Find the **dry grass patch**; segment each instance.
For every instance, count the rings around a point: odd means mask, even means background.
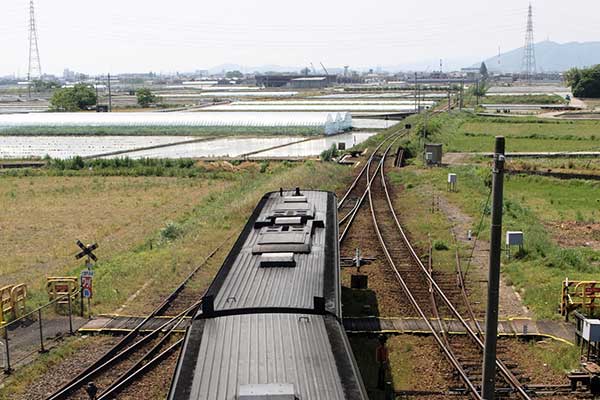
[[[73,256],[77,249],[74,243],[76,239],[100,244],[97,254],[102,260],[142,243],[146,237],[160,228],[168,221],[176,219],[190,209],[210,192],[223,189],[227,185],[224,181],[181,178],[149,177],[59,177],[37,176],[20,178],[8,177],[1,178],[0,195],[2,202],[0,209],[0,260],[0,285],[23,282],[38,288],[43,284],[45,276],[60,274],[79,264]]]

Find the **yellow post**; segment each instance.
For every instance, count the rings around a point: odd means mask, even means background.
[[[0,288],[0,323],[6,323],[5,314],[12,312],[12,302],[10,293],[14,285],[8,285]]]
[[[17,318],[24,314],[26,307],[27,288],[26,284],[21,284],[14,286],[11,290],[11,298],[13,313],[14,318]]]

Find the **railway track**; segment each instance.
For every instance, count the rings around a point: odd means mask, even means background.
[[[385,179],[385,164],[386,152],[374,177],[367,186],[372,221],[383,252],[394,274],[407,297],[415,313],[425,321],[442,352],[452,365],[458,377],[464,385],[468,394],[475,399],[481,399],[477,382],[480,377],[480,355],[483,350],[482,334],[477,323],[475,329],[466,321],[433,276],[431,269],[426,267],[416,253],[409,241],[397,217]],[[525,387],[502,361],[496,360],[499,375],[508,388],[507,392],[513,393],[524,399],[530,399]],[[448,337],[444,324],[439,318],[441,309],[448,316],[458,319],[467,331],[468,341],[459,342]],[[370,172],[371,164],[367,166],[367,176],[371,176]],[[436,328],[429,318],[437,319]],[[471,309],[470,318],[475,319]],[[468,297],[464,299],[468,304]]]
[[[133,383],[142,378],[144,374],[154,368],[179,349],[183,341],[183,337],[175,328],[187,317],[192,316],[200,306],[201,293],[190,293],[193,289],[188,289],[188,285],[207,262],[215,256],[233,236],[229,236],[226,240],[214,249],[150,314],[131,331],[101,357],[47,398],[47,400],[78,399],[90,399],[85,389],[89,382],[93,382],[98,388],[97,400],[114,399],[123,390]],[[141,330],[153,317],[171,315],[157,328],[148,333],[142,334]]]
[[[340,243],[345,239],[354,220],[365,200],[367,196],[367,188],[374,178],[381,165],[382,156],[381,152],[383,148],[385,154],[395,142],[406,134],[406,131],[401,131],[391,135],[383,140],[374,150],[367,160],[365,164],[337,205],[338,213],[346,211],[345,215],[339,219]],[[372,167],[376,162],[377,166],[373,169]],[[387,143],[388,147],[384,148]]]

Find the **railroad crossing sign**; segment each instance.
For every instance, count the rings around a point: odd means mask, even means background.
[[[76,259],[80,259],[85,256],[87,256],[94,261],[97,261],[97,257],[93,254],[93,250],[97,249],[99,247],[96,243],[85,246],[80,240],[77,240],[76,243],[81,249],[82,251],[76,254],[75,257]]]
[[[94,273],[93,270],[83,270],[81,273],[80,277],[81,283],[81,291],[83,298],[91,298],[93,295],[93,283],[92,285],[93,277]]]

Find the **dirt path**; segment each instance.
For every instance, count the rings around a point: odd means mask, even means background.
[[[489,250],[489,242],[484,238],[480,238],[475,242],[475,240],[468,240],[468,230],[472,229],[476,222],[457,207],[450,203],[441,193],[440,200],[440,209],[449,219],[453,225],[453,230],[460,244],[470,249],[475,243],[475,248],[472,259],[469,273],[468,281],[476,284],[480,281],[483,286],[483,293],[486,293],[486,287],[488,266]],[[501,276],[500,295],[500,306],[499,315],[504,318],[515,317],[526,317],[531,318],[532,314],[523,304],[520,296],[513,286],[508,286],[505,281]],[[463,269],[467,266],[468,260],[465,259]]]
[[[588,107],[586,103],[582,100],[578,98],[572,97],[570,102],[569,105],[575,107],[579,107],[583,109],[587,109]]]

